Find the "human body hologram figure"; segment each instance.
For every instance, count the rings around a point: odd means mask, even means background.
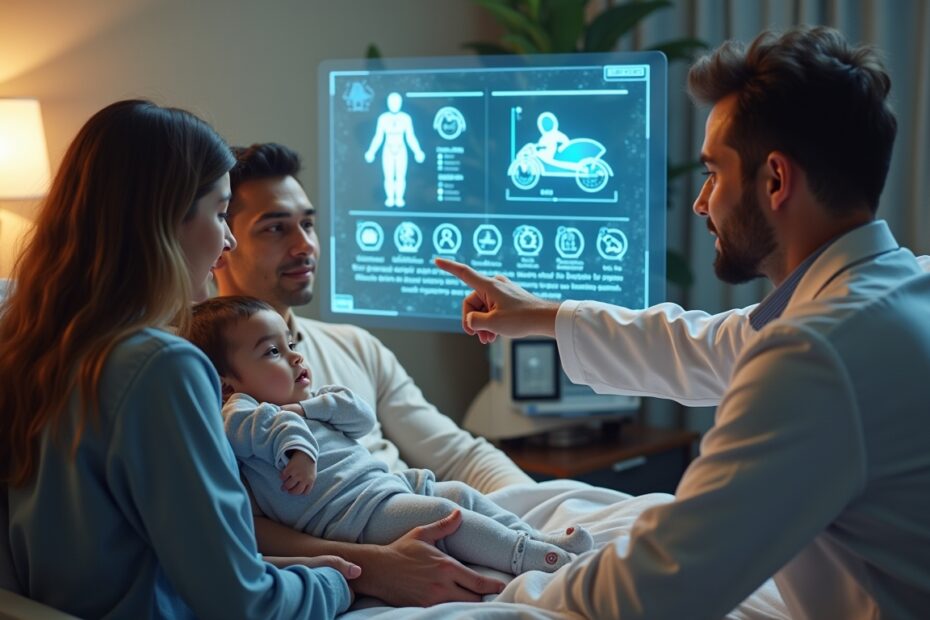
[[[380,147],[384,145],[382,152],[382,166],[384,174],[385,205],[389,207],[405,207],[406,174],[408,161],[407,146],[411,149],[417,162],[422,163],[426,158],[415,136],[410,115],[401,111],[402,96],[394,91],[387,96],[388,111],[381,114],[378,119],[375,135],[365,155],[365,160],[369,163],[373,162]]]

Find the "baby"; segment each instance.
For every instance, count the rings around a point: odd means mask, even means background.
[[[436,546],[457,559],[515,574],[531,570],[554,571],[594,545],[590,534],[578,526],[554,535],[542,534],[464,483],[436,481],[432,472],[415,468],[394,474],[355,440],[373,429],[376,418],[370,406],[344,387],[332,386],[311,390],[311,374],[294,348],[285,320],[267,304],[251,297],[220,297],[196,305],[187,337],[208,355],[221,378],[226,433],[257,502],[265,516],[317,537],[348,542],[388,544],[417,526],[428,524],[450,514],[457,506],[462,508],[462,525]]]

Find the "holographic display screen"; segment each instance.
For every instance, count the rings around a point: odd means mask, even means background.
[[[323,280],[323,311],[327,319],[398,328],[458,330],[466,287],[434,266],[431,259],[441,256],[463,261],[486,275],[503,274],[537,295],[551,300],[594,299],[639,309],[664,298],[666,178],[666,62],[661,53],[646,53],[582,54],[527,57],[484,57],[325,62],[320,69],[321,204],[329,248]]]

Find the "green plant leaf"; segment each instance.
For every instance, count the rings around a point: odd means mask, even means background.
[[[510,55],[515,52],[511,49],[507,48],[495,43],[475,42],[462,43],[462,47],[466,49],[470,49],[479,55]]]
[[[540,20],[540,10],[541,0],[526,0],[527,14],[531,20],[538,23]],[[519,0],[513,3],[515,5],[519,3]]]
[[[555,53],[563,53],[574,52],[578,50],[578,42],[584,30],[585,22],[585,10],[588,0],[549,0],[547,13],[543,24],[545,29],[549,34],[552,46],[551,51]]]
[[[595,52],[604,52],[612,50],[620,38],[631,30],[643,19],[655,11],[672,6],[668,0],[646,0],[642,1],[632,1],[611,7],[598,15],[587,28],[584,46],[584,51]]]
[[[668,249],[666,253],[666,279],[670,282],[686,290],[692,286],[694,281],[694,277],[687,260],[681,253],[675,250]]]
[[[370,43],[367,48],[365,54],[365,59],[379,59],[383,57],[380,50],[376,44]]]
[[[650,49],[663,52],[667,57],[669,62],[676,60],[693,60],[696,52],[710,48],[708,44],[700,39],[692,38],[681,38],[664,42],[651,47]]]
[[[540,52],[531,41],[526,37],[520,34],[513,33],[509,33],[501,36],[501,42],[515,52],[519,54],[532,54]]]
[[[501,25],[511,33],[527,35],[533,42],[538,50],[546,52],[552,47],[547,35],[540,26],[532,21],[525,14],[506,5],[497,0],[473,0],[479,5],[487,9]]]

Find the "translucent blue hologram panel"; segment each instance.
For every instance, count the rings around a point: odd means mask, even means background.
[[[591,299],[640,308],[664,299],[666,179],[666,60],[659,52],[555,55],[528,57],[470,57],[324,62],[320,69],[321,218],[329,245],[321,281],[324,317],[366,325],[421,329],[460,330],[461,303],[468,289],[431,264],[436,255],[461,261],[488,275],[503,274],[539,296],[553,300]]]

